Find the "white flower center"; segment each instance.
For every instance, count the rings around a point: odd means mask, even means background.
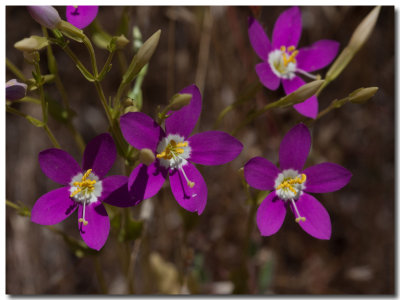
[[[294,46],[287,47],[283,46],[279,49],[277,49],[269,53],[268,60],[271,68],[275,75],[281,78],[287,79],[291,79],[295,77],[295,72],[297,69],[297,62],[295,58],[297,56],[298,52]]]
[[[295,211],[296,218],[296,222],[303,221],[303,223],[306,219],[300,215],[296,205],[295,200],[297,201],[302,194],[305,188],[306,176],[305,174],[300,174],[295,170],[291,169],[287,169],[281,172],[275,180],[275,184],[274,186],[277,196],[281,199],[286,202],[291,201]]]
[[[193,187],[195,183],[189,180],[185,172],[184,171],[183,166],[187,164],[187,159],[190,158],[191,151],[191,147],[189,146],[189,142],[184,140],[182,136],[175,134],[171,134],[166,137],[162,139],[157,147],[157,157],[160,161],[160,165],[168,169],[179,169],[182,173],[189,187]]]
[[[97,176],[92,173],[92,169],[88,169],[84,174],[80,173],[73,177],[70,183],[70,187],[69,192],[71,193],[70,196],[74,201],[83,204],[83,217],[77,220],[85,225],[89,224],[85,219],[85,207],[90,204],[96,202],[98,198],[102,192],[102,183]]]

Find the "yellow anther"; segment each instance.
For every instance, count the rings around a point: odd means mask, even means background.
[[[157,158],[170,159],[171,159],[177,154],[182,154],[184,153],[184,149],[181,148],[186,147],[188,146],[188,142],[181,142],[177,143],[173,140],[172,139],[166,147],[165,147],[164,151],[156,155]]]
[[[190,181],[188,181],[187,184],[190,188],[193,188],[195,184],[194,182]]]
[[[94,191],[94,185],[96,184],[96,180],[89,180],[88,178],[92,171],[92,169],[88,169],[82,177],[81,181],[77,181],[73,182],[73,186],[77,187],[77,189],[69,195],[72,197],[76,196],[79,193],[85,190],[90,192]]]
[[[276,190],[284,188],[286,188],[288,189],[296,195],[297,193],[295,189],[293,187],[294,184],[301,184],[305,182],[306,180],[306,176],[305,174],[301,174],[301,178],[297,177],[292,179],[286,179],[280,184],[278,186],[276,189]]]
[[[296,47],[292,45],[293,46],[289,46],[288,49],[289,52],[294,52],[292,51],[296,50]]]
[[[87,225],[88,223],[89,222],[83,219],[84,218],[79,218],[78,221],[78,223],[83,223],[83,225]]]
[[[286,52],[286,47],[285,46],[281,46],[280,50],[283,52]]]
[[[72,194],[71,192],[70,197],[73,197],[82,191],[79,187],[78,189],[76,189]]]
[[[82,181],[85,181],[92,171],[92,169],[88,169],[85,173],[82,178]]]
[[[187,147],[188,146],[188,142],[181,142],[177,144],[176,143],[176,147]]]
[[[298,223],[301,221],[303,222],[307,220],[306,219],[305,217],[299,217],[294,220]]]

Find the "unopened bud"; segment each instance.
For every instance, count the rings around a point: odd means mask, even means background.
[[[12,79],[7,82],[6,83],[6,100],[8,100],[13,101],[18,100],[26,96],[27,85],[25,83],[21,83],[16,80],[16,79]]]
[[[186,94],[182,93],[184,94],[176,94],[172,97],[171,102],[168,107],[171,110],[176,111],[182,108],[190,103],[192,98],[192,94]]]
[[[378,88],[376,87],[371,87],[367,88],[361,88],[356,90],[349,95],[349,101],[356,104],[362,104],[366,102],[375,95],[378,90]]]
[[[85,37],[85,36],[82,30],[81,30],[70,23],[63,20],[61,20],[61,22],[57,25],[57,29],[59,29],[63,34],[72,39],[78,42],[82,43]]]
[[[55,29],[62,20],[61,19],[57,11],[54,7],[50,6],[28,6],[27,8],[30,14],[35,21],[46,27],[50,29]]]
[[[363,45],[366,42],[375,26],[377,20],[379,15],[380,10],[380,6],[377,6],[368,14],[358,26],[354,32],[351,38],[348,46],[356,51],[358,51]]]
[[[280,102],[279,107],[284,107],[294,105],[303,102],[312,96],[315,95],[318,90],[324,82],[324,80],[315,80],[302,86],[297,89],[297,90],[283,98]]]
[[[129,45],[129,40],[125,37],[126,36],[122,34],[116,38],[115,42],[117,49],[121,49],[125,47],[128,43]]]
[[[17,49],[21,51],[31,52],[34,51],[38,51],[47,46],[48,46],[48,42],[47,38],[38,36],[32,36],[28,38],[25,38],[22,40],[15,43],[14,46]]]
[[[148,166],[154,162],[155,158],[154,152],[149,149],[145,148],[140,150],[139,158],[139,162],[144,164],[147,166]]]
[[[131,112],[135,112],[139,111],[137,107],[133,105],[131,106],[129,106],[124,109],[124,114]]]
[[[134,57],[131,62],[126,72],[123,77],[123,82],[126,83],[132,81],[137,75],[140,71],[149,61],[154,53],[159,41],[161,33],[161,30],[156,31],[140,48],[138,52]]]

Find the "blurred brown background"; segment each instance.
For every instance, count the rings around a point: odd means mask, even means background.
[[[328,241],[317,240],[303,232],[289,212],[282,228],[273,237],[261,237],[256,226],[252,232],[252,239],[247,267],[249,293],[295,294],[394,294],[394,64],[394,7],[382,7],[376,27],[368,41],[341,75],[325,89],[319,97],[320,111],[334,99],[344,97],[359,87],[378,86],[380,91],[365,105],[348,104],[317,121],[312,127],[313,145],[306,166],[326,161],[343,165],[354,173],[351,182],[339,192],[316,195],[329,212],[332,222],[332,238]],[[144,83],[144,112],[154,117],[156,105],[165,105],[172,95],[189,84],[196,83],[203,92],[203,110],[196,131],[211,130],[219,112],[258,81],[254,68],[259,61],[249,42],[247,34],[247,18],[254,12],[259,13],[258,18],[271,38],[274,22],[286,7],[129,7],[130,26],[138,25],[145,40],[158,29],[163,29],[160,42],[151,62]],[[197,282],[191,290],[198,293],[232,293],[236,269],[239,265],[249,209],[237,170],[254,156],[262,156],[277,163],[280,142],[286,132],[303,119],[293,108],[272,110],[240,132],[238,137],[244,145],[244,150],[238,158],[227,165],[214,167],[199,167],[208,185],[208,202],[204,213],[199,217],[182,213],[167,185],[151,202],[154,206],[154,216],[148,224],[148,242],[139,255],[138,266],[135,271],[137,293],[158,293],[162,290],[154,284],[155,277],[143,275],[140,260],[145,257],[144,251],[158,252],[164,260],[179,266],[182,262],[181,249],[177,246],[183,237],[182,229],[185,224],[194,222],[188,233],[187,242],[194,255],[188,268]],[[99,293],[92,257],[76,258],[60,237],[7,207],[6,288],[8,294],[30,294]],[[7,114],[6,127],[6,199],[31,207],[41,195],[58,186],[42,173],[37,161],[37,153],[52,146],[43,131],[30,125],[26,120]],[[108,129],[108,124],[93,85],[83,78],[67,55],[54,45],[60,74],[69,96],[72,107],[79,115],[73,120],[86,142]],[[343,50],[357,26],[373,7],[302,7],[303,29],[299,47],[307,46],[320,39],[331,39],[339,41]],[[6,7],[6,56],[29,77],[33,68],[24,62],[22,54],[12,47],[15,42],[33,34],[41,35],[41,28],[30,16],[25,7]],[[110,293],[126,293],[125,282],[119,261],[120,251],[115,236],[110,236],[99,256]],[[283,95],[282,87],[274,93],[263,87],[241,107],[228,114],[218,129],[230,132],[250,110],[276,100]],[[123,7],[100,7],[97,20],[108,33],[116,34]],[[80,161],[80,155],[69,132],[52,118],[49,125],[64,148]],[[113,96],[121,78],[121,69],[115,57],[113,67],[102,84],[107,98]],[[75,215],[56,226],[79,239]],[[41,108],[32,104],[17,104],[15,108],[41,118]],[[88,62],[86,48],[72,41],[71,47],[83,61]],[[61,98],[52,84],[45,87],[48,95],[60,102]],[[99,68],[106,61],[107,51],[96,48]],[[41,54],[43,73],[47,72],[45,50]],[[132,49],[124,49],[128,62],[132,55]],[[142,204],[132,209],[135,215],[139,214]],[[65,19],[65,7],[58,7],[61,16]],[[14,77],[7,70],[7,80]],[[117,164],[112,174],[120,172]],[[126,36],[132,41],[130,30]],[[89,28],[84,31],[91,36]],[[319,71],[324,76],[326,69]]]

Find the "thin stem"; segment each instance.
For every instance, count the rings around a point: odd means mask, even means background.
[[[6,60],[6,65],[8,69],[22,81],[25,82],[27,81],[26,77],[23,74],[7,57]]]
[[[98,76],[98,71],[97,66],[94,49],[92,44],[89,38],[85,35],[84,34],[83,42],[84,44],[87,48],[90,56],[93,73],[94,77],[97,78]]]
[[[104,277],[103,268],[102,270],[101,262],[98,256],[93,256],[93,258],[95,266],[95,270],[102,294],[108,294],[108,290]]]
[[[89,75],[93,77],[93,76],[82,63],[75,54],[68,46],[65,46],[62,48],[65,52],[74,62],[78,68],[82,73],[86,78],[85,74]]]
[[[47,124],[45,124],[44,127],[43,127],[49,138],[53,144],[54,147],[61,149],[61,146],[60,145],[51,131]]]
[[[115,53],[115,51],[111,51],[109,54],[107,59],[101,71],[98,76],[98,79],[101,80],[102,80],[106,73],[107,72],[108,72],[110,66]]]
[[[48,118],[48,114],[47,103],[46,103],[44,91],[43,86],[43,81],[40,69],[39,63],[36,61],[35,60],[34,65],[36,73],[36,83],[39,89],[40,96],[42,108],[42,113],[43,121],[46,125],[47,124]]]
[[[6,205],[7,205],[17,210],[20,210],[20,206],[8,200],[6,200]]]

